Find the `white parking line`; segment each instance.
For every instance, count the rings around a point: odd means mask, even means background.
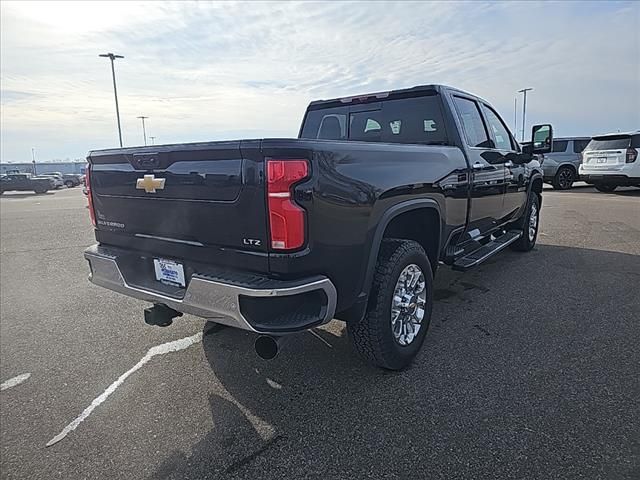
[[[8,380],[0,384],[0,391],[16,386],[28,379],[31,375],[31,373],[25,373],[20,375],[19,375]]]
[[[173,341],[150,348],[144,357],[133,367],[122,375],[104,391],[101,395],[94,399],[90,405],[75,419],[70,423],[57,435],[50,440],[46,445],[48,447],[55,444],[64,438],[71,432],[77,428],[79,424],[87,418],[92,412],[96,408],[108,398],[128,377],[139,369],[155,356],[177,351],[185,349],[194,344],[202,341],[202,333],[200,332],[192,336]]]

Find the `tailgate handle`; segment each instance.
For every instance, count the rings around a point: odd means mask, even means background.
[[[160,162],[157,154],[141,154],[135,155],[134,153],[134,160],[139,167],[148,169],[155,168],[159,167]]]

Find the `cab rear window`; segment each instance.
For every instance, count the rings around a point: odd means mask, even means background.
[[[308,111],[301,133],[301,138],[336,140],[348,140],[416,144],[448,144],[448,139],[445,130],[440,97],[436,95],[388,100],[369,105],[344,106]]]

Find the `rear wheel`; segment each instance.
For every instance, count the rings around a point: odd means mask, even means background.
[[[538,195],[532,192],[530,196],[526,211],[521,223],[522,235],[518,240],[511,244],[511,249],[524,252],[529,251],[535,246],[539,227],[540,203]]]
[[[567,166],[563,166],[558,169],[552,181],[552,185],[554,189],[562,190],[566,190],[571,188],[573,183],[575,180],[575,172],[571,167]]]
[[[34,192],[37,194],[43,194],[47,192],[48,190],[49,189],[37,188],[39,189],[34,189]]]
[[[347,323],[348,332],[352,342],[359,354],[370,363],[386,369],[399,370],[409,365],[422,346],[430,321],[433,300],[433,279],[431,266],[428,258],[423,249],[417,242],[397,239],[388,239],[383,241],[378,259],[366,314],[361,321]]]
[[[605,193],[610,193],[614,191],[617,187],[617,185],[605,184],[595,184],[594,187],[599,191]]]
[[[69,180],[65,182],[65,184],[67,188],[71,188],[75,186],[74,182],[73,182]]]

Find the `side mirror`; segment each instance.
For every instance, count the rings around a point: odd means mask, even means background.
[[[549,153],[552,149],[553,135],[553,129],[551,124],[543,124],[541,125],[536,125],[532,127],[532,138],[531,136],[532,153],[539,154]]]

